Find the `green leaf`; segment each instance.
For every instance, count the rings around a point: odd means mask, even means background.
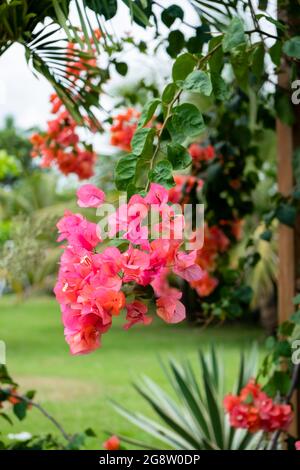
[[[174,186],[175,184],[172,172],[173,168],[171,164],[168,160],[164,159],[164,160],[159,161],[151,171],[150,170],[149,179],[152,183],[153,182],[160,184],[166,188],[168,189]]]
[[[300,59],[300,36],[295,36],[290,39],[283,44],[283,52],[290,57],[297,58],[295,59]]]
[[[155,135],[155,130],[151,128],[138,128],[135,133],[131,141],[132,153],[136,155],[141,155],[150,142],[151,143],[152,143]]]
[[[276,212],[276,216],[279,221],[283,224],[287,225],[291,227],[294,227],[296,219],[297,213],[297,211],[295,207],[291,206],[288,204],[282,204],[277,208]]]
[[[270,242],[272,238],[272,230],[268,230],[270,229],[266,230],[260,235],[260,239],[264,240],[265,241]]]
[[[195,58],[192,54],[188,53],[184,53],[177,58],[173,66],[172,71],[172,77],[174,81],[175,82],[179,80],[184,80],[193,70],[197,62]]]
[[[0,383],[4,384],[15,385],[17,384],[13,381],[13,380],[9,374],[7,369],[5,365],[4,364],[0,364]]]
[[[201,52],[204,42],[202,38],[196,35],[196,36],[189,38],[186,44],[186,45],[188,52],[197,54]]]
[[[87,435],[85,436],[92,437],[97,437],[97,435],[93,429],[92,428],[88,428],[83,432]]]
[[[268,6],[268,0],[259,0],[258,4],[258,8],[261,10],[266,10]]]
[[[281,341],[277,342],[274,353],[275,357],[290,357],[291,355],[291,347],[290,343],[286,340]]]
[[[183,48],[185,43],[185,39],[183,33],[179,30],[175,30],[170,32],[168,36],[168,40],[169,44],[166,50],[171,57],[175,57],[180,53]]]
[[[36,391],[34,390],[30,390],[26,392],[25,395],[29,400],[33,400],[34,396],[35,398]]]
[[[5,413],[1,412],[0,414],[0,418],[1,417],[5,420],[11,425],[13,425],[13,422],[9,415],[8,415]]]
[[[223,40],[223,51],[225,52],[229,52],[233,49],[242,44],[245,43],[246,38],[245,37],[243,21],[239,18],[238,17],[234,17],[231,21],[225,34]]]
[[[173,169],[176,170],[184,169],[190,165],[192,161],[191,157],[187,150],[182,146],[179,144],[173,143],[175,144],[169,144],[167,147],[167,151],[168,159],[172,165]]]
[[[177,89],[177,87],[175,83],[169,83],[165,88],[162,94],[162,102],[166,104],[169,104],[173,99],[176,93]]]
[[[280,65],[282,49],[282,42],[278,40],[274,44],[269,50],[269,53],[273,63],[278,67]]]
[[[293,299],[293,304],[296,305],[300,304],[300,293],[296,295]]]
[[[179,367],[172,361],[170,364],[177,384],[179,388],[182,397],[191,411],[192,415],[196,418],[203,433],[207,438],[210,438],[208,424],[206,421],[205,407],[203,411],[201,400],[195,397],[193,393],[192,394],[192,389],[187,382],[180,371]],[[197,380],[193,376],[194,381]],[[190,372],[194,375],[193,371]]]
[[[249,55],[247,54],[246,45],[241,45],[233,50],[230,58],[232,67],[239,86],[243,91],[247,92],[248,84],[249,60]]]
[[[182,84],[182,88],[186,91],[194,92],[196,93],[200,93],[206,96],[210,96],[212,89],[212,85],[211,80],[209,74],[201,70],[197,70],[190,73],[187,77]]]
[[[248,304],[251,302],[253,295],[253,289],[249,286],[244,285],[244,286],[239,287],[235,292],[235,296],[239,301],[239,302],[244,304]]]
[[[292,334],[295,327],[295,324],[289,321],[285,321],[279,325],[278,330],[279,335],[280,335],[288,337]]]
[[[104,16],[106,20],[108,20],[115,16],[117,12],[117,0],[85,0],[86,5],[92,10],[96,13]]]
[[[13,410],[15,415],[17,416],[19,420],[23,420],[25,418],[27,409],[27,404],[25,401],[21,401],[13,406]]]
[[[137,160],[137,155],[133,154],[126,154],[120,158],[115,168],[115,183],[118,190],[125,191],[128,185],[134,180],[136,168]]]
[[[211,75],[211,79],[213,91],[215,98],[222,101],[226,100],[229,98],[230,92],[229,87],[221,75],[213,73]]]
[[[264,45],[263,43],[259,43],[255,49],[252,58],[252,70],[254,74],[258,80],[262,79],[262,77],[264,70],[264,58],[265,54]]]
[[[154,114],[157,108],[161,101],[158,99],[154,99],[150,101],[144,106],[144,107],[139,120],[138,127],[142,127],[144,126],[150,121]]]
[[[120,75],[125,76],[127,74],[128,70],[128,65],[124,62],[115,62],[115,67],[117,71]]]
[[[217,443],[220,449],[224,448],[223,447],[223,429],[220,408],[217,399],[216,394],[211,382],[207,373],[204,373],[204,357],[200,352],[200,356],[202,367],[202,374],[204,385],[204,391],[205,389],[207,407],[210,417],[210,421],[213,428],[214,435]]]
[[[205,130],[205,126],[202,114],[200,112],[197,107],[193,105],[188,103],[183,104],[178,106],[173,109],[174,113],[168,126],[175,142],[181,142],[187,137],[195,137],[202,133]]]
[[[161,15],[162,22],[167,26],[170,27],[178,17],[182,21],[184,17],[184,12],[180,6],[174,4],[170,6],[164,10],[163,11]]]
[[[291,315],[291,322],[292,320],[295,324],[299,325],[300,323],[300,310],[297,311]]]
[[[284,372],[280,371],[275,371],[274,373],[268,382],[263,388],[263,391],[272,397],[275,397],[278,392],[282,395],[280,396],[285,396],[288,392],[290,388],[291,382],[291,380],[288,374]]]
[[[209,60],[209,64],[210,72],[213,74],[220,74],[224,64],[223,57],[223,52],[222,47],[218,47],[210,57]],[[210,52],[214,49],[222,42],[223,36],[219,35],[221,36],[213,37],[209,42],[209,52]]]

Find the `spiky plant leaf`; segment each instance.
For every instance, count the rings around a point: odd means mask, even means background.
[[[224,390],[224,363],[217,354],[215,348],[212,346],[208,354],[199,353],[202,381],[197,377],[190,363],[186,361],[181,365],[172,359],[169,363],[169,367],[163,366],[167,378],[178,400],[178,403],[169,395],[148,378],[144,378],[135,385],[136,389],[152,408],[159,418],[160,422],[156,422],[138,413],[132,413],[114,402],[115,409],[127,419],[141,429],[162,441],[174,449],[195,449],[199,450],[206,449],[230,449],[234,450],[255,449],[258,445],[261,437],[261,433],[251,434],[245,430],[233,429],[230,425],[228,417],[224,412],[222,403]],[[239,389],[247,383],[250,377],[254,376],[257,359],[257,347],[253,345],[251,352],[247,354],[247,364],[242,353],[240,359],[238,379],[235,389]],[[135,445],[146,448],[147,444],[136,441]]]

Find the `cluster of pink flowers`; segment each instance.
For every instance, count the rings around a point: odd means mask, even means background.
[[[42,156],[41,167],[49,167],[55,163],[62,173],[66,175],[73,173],[77,174],[80,179],[86,179],[92,176],[94,171],[94,166],[96,159],[96,155],[91,146],[79,142],[78,125],[63,105],[57,94],[52,94],[50,98],[52,105],[52,113],[57,115],[55,118],[47,122],[47,128],[46,132],[32,134],[30,141],[33,145],[32,157]]]
[[[61,259],[58,280],[54,290],[61,307],[66,339],[73,354],[87,353],[99,347],[102,334],[108,331],[111,326],[113,316],[119,315],[122,310],[126,311],[126,329],[137,323],[150,324],[151,318],[147,315],[148,309],[147,302],[136,287],[150,285],[156,298],[156,314],[168,323],[176,323],[185,319],[185,307],[180,301],[182,294],[178,289],[170,286],[167,279],[169,271],[190,282],[200,279],[203,271],[196,263],[197,251],[186,252],[182,250],[183,240],[177,237],[177,225],[183,225],[183,217],[174,214],[168,202],[168,191],[158,184],[152,183],[147,196],[133,195],[128,202],[121,205],[108,219],[110,237],[118,236],[127,241],[124,252],[114,246],[107,246],[102,240],[99,226],[89,221],[81,215],[67,212],[57,225],[60,235],[58,241],[67,240]],[[83,185],[78,192],[78,202],[81,207],[98,207],[104,202],[104,193],[99,189],[91,185]],[[169,231],[169,238],[150,238],[148,226],[143,223],[147,218],[150,208],[158,213],[157,231],[167,227]]]
[[[263,392],[260,385],[251,379],[247,385],[243,388],[238,396],[229,394],[224,399],[224,408],[229,414],[231,427],[247,429],[251,433],[259,431],[272,432],[279,430],[287,430],[292,420],[293,416],[291,405],[287,404],[279,404],[274,402],[267,394]]]

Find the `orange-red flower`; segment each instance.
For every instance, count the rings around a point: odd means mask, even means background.
[[[121,444],[119,439],[117,436],[113,435],[103,443],[103,445],[104,449],[109,450],[119,450],[120,448],[120,444]]]
[[[118,147],[125,151],[131,151],[131,141],[135,131],[137,127],[137,123],[140,116],[139,112],[132,108],[128,108],[126,112],[118,114],[114,119],[110,130],[111,134],[111,140],[110,138],[111,145]]]

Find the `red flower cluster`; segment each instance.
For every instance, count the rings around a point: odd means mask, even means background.
[[[42,156],[41,167],[50,167],[54,162],[62,173],[66,175],[73,173],[77,174],[80,179],[86,179],[91,177],[94,172],[94,166],[96,159],[96,155],[91,145],[84,142],[80,141],[78,133],[78,124],[64,106],[60,98],[54,92],[49,99],[52,104],[51,114],[56,115],[55,119],[48,121],[46,132],[33,134],[30,141],[33,145],[32,157]],[[68,61],[65,70],[65,74],[68,79],[75,84],[79,81],[84,81],[85,89],[88,90],[90,85],[98,72],[97,65],[97,51],[93,39],[90,39],[90,44],[85,43],[85,38],[82,34],[82,43],[79,48],[75,43],[69,42],[67,48],[68,53],[67,56]],[[86,115],[82,120],[82,125],[85,124],[93,132],[96,130]],[[101,37],[101,33],[99,29],[95,29],[94,34],[98,41]]]
[[[77,174],[80,179],[85,179],[91,177],[94,171],[94,166],[96,159],[96,155],[91,146],[84,143],[79,143],[79,136],[77,131],[78,125],[62,104],[62,102],[56,94],[52,94],[50,98],[52,105],[52,113],[57,115],[55,119],[48,121],[46,132],[33,134],[30,139],[33,146],[32,157],[42,156],[41,167],[50,167],[54,162],[63,174],[67,175],[71,173]]]
[[[156,314],[168,323],[176,323],[185,319],[185,307],[180,301],[182,294],[179,290],[168,285],[167,274],[170,272],[190,282],[201,278],[203,270],[195,263],[197,251],[186,252],[182,251],[183,233],[178,237],[178,225],[182,227],[184,220],[183,215],[174,214],[168,202],[168,191],[158,184],[152,183],[149,192],[144,198],[139,195],[132,196],[128,203],[122,205],[108,217],[109,236],[128,240],[123,252],[114,246],[101,246],[102,241],[100,227],[86,219],[82,215],[67,212],[57,225],[60,233],[58,241],[67,240],[67,245],[61,258],[58,280],[54,290],[61,308],[66,340],[70,347],[72,354],[80,354],[90,352],[99,347],[101,335],[109,330],[112,324],[112,317],[120,314],[121,310],[126,309],[125,330],[137,323],[150,324],[151,318],[146,315],[148,308],[143,297],[138,294],[139,289],[134,289],[139,286],[151,286],[156,297]],[[99,207],[104,199],[104,192],[91,185],[85,185],[78,190],[78,202],[81,207]],[[168,228],[169,238],[150,238],[147,222],[150,209],[158,216],[155,228],[161,234]]]
[[[131,141],[137,127],[138,120],[140,116],[139,112],[132,108],[128,108],[126,112],[118,114],[113,120],[113,124],[110,131],[111,133],[111,140],[110,138],[111,145],[118,147],[125,151],[131,151]]]
[[[200,144],[192,143],[189,148],[189,152],[193,160],[193,165],[197,168],[199,169],[203,161],[207,162],[215,158],[216,155],[214,147],[210,145],[206,146],[201,146]]]
[[[293,418],[293,412],[290,404],[280,404],[276,403],[261,390],[261,386],[252,378],[247,385],[243,388],[238,396],[230,394],[224,398],[224,408],[229,414],[231,427],[246,429],[253,433],[258,431],[273,432],[277,430],[287,430]]]

